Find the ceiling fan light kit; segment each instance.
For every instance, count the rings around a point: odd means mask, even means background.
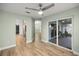
[[[53,3],[47,6],[43,7],[43,4],[41,3],[38,4],[39,7],[39,9],[29,8],[28,7],[25,7],[25,9],[34,10],[34,11],[37,11],[37,12],[39,15],[43,15],[45,10],[47,10],[52,7],[56,4]],[[43,7],[43,8],[42,7]]]
[[[40,15],[44,14],[42,13],[44,12],[40,10],[38,13]]]

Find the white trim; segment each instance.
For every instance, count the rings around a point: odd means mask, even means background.
[[[62,17],[57,20],[57,21],[65,19],[67,19],[71,18],[72,26],[72,32],[71,43],[71,47],[73,51],[73,17],[74,19],[73,15],[70,16]]]
[[[72,38],[71,36],[72,42],[71,40],[72,51],[74,51],[73,43],[74,37],[74,17],[73,15],[71,21],[72,19]]]
[[[32,43],[32,40],[27,40],[26,44],[27,43]]]
[[[12,45],[5,47],[0,48],[0,50],[2,50],[14,47],[17,45],[15,44],[13,45]]]
[[[73,51],[73,53],[79,56],[79,52]]]
[[[42,42],[48,43],[48,41],[42,40]]]
[[[72,24],[73,25],[73,18],[74,18],[72,14],[71,16],[62,17],[58,19],[50,21],[48,21],[48,23],[49,25],[49,22],[56,21],[57,29],[57,36],[56,43],[55,46],[57,44],[59,47],[58,42],[58,21],[60,20],[67,19],[71,18]],[[73,27],[72,25],[72,34],[71,43],[71,47],[73,51]],[[48,40],[50,38],[48,37]],[[49,37],[49,34],[48,32],[48,34]],[[47,30],[49,31],[49,29]],[[60,47],[62,47],[61,45]],[[67,49],[66,47],[65,49]],[[63,46],[63,48],[64,48],[64,47]]]
[[[58,44],[58,19],[56,22],[57,25],[56,26],[57,30],[56,31],[57,36],[56,34],[57,37],[56,42],[57,46]]]

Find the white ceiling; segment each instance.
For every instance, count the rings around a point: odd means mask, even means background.
[[[0,3],[0,9],[6,11],[18,14],[23,15],[29,16],[34,18],[38,18],[48,16],[52,14],[53,14],[67,10],[75,7],[79,5],[78,3],[55,3],[55,6],[51,8],[47,9],[49,10],[44,11],[44,15],[42,16],[41,16],[36,12],[38,11],[28,10],[24,8],[26,7],[39,9],[38,4],[39,3]],[[43,7],[49,5],[51,3],[43,3]],[[30,11],[32,13],[28,14],[26,13],[26,11]]]

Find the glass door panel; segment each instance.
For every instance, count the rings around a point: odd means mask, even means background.
[[[56,45],[56,40],[57,38],[56,35],[57,37],[56,32],[57,32],[56,25],[56,21],[52,21],[54,22],[49,22],[49,42],[55,43]]]
[[[70,17],[69,19],[65,19],[61,20],[58,21],[58,43],[59,45],[69,49],[73,49],[71,48],[71,44],[72,32],[72,22]]]

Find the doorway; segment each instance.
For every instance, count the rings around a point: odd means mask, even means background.
[[[37,42],[41,41],[41,20],[36,20],[35,23],[35,41]]]
[[[26,46],[26,37],[27,39],[26,35],[27,31],[26,33],[27,26],[25,22],[23,21],[25,20],[16,20],[16,45],[21,47]]]
[[[19,25],[16,25],[16,35],[20,34],[19,33]]]

